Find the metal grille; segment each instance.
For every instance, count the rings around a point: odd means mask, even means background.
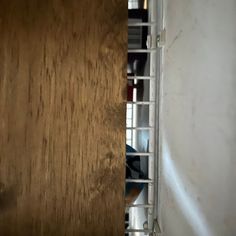
[[[127,115],[132,106],[132,116],[132,121],[128,115],[127,117],[127,143],[137,150],[135,152],[125,153],[129,156],[139,156],[146,164],[146,178],[132,179],[126,179],[126,182],[143,183],[145,186],[144,191],[143,202],[137,200],[126,207],[126,231],[125,235],[135,236],[154,235],[153,230],[155,217],[154,213],[156,208],[155,193],[157,184],[156,175],[157,151],[156,147],[157,129],[157,89],[158,88],[157,63],[157,0],[144,1],[147,6],[148,21],[139,20],[142,18],[137,16],[137,19],[129,19],[128,24],[128,59],[139,60],[142,62],[142,54],[146,55],[145,68],[141,71],[134,69],[133,72],[128,74],[128,81],[132,81],[138,85],[138,81],[142,81],[144,85],[144,90],[147,90],[146,96],[147,100],[138,100],[138,91],[136,88],[132,101],[127,101]],[[128,9],[138,9],[140,5],[140,1],[136,0],[128,0]],[[139,122],[136,117],[142,116],[142,112],[146,113],[147,119],[146,123]],[[142,36],[144,27],[148,29],[146,38]],[[142,41],[144,38],[146,47],[142,46],[144,45]],[[129,65],[131,69],[136,67],[134,65],[133,67]],[[140,220],[137,218],[143,218]]]

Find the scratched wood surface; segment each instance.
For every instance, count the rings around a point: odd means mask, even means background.
[[[105,0],[101,1],[75,0],[0,0],[0,236],[61,236],[124,235],[124,199],[125,127],[125,106],[127,35],[127,0]]]

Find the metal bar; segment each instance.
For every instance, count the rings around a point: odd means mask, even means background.
[[[153,180],[149,179],[126,179],[126,183],[153,183]]]
[[[125,233],[133,233],[137,232],[138,233],[144,233],[149,234],[153,232],[151,229],[127,229],[126,228]]]
[[[128,53],[147,53],[156,52],[156,48],[152,48],[148,49],[128,49]]]
[[[127,127],[126,130],[150,130],[154,129],[154,127]]]
[[[150,80],[155,79],[155,76],[127,76],[127,79],[130,80]]]
[[[155,101],[142,101],[132,102],[128,101],[127,104],[141,105],[150,105],[155,104]]]
[[[157,233],[157,234],[162,231],[161,230],[159,225],[158,222],[160,219],[160,186],[160,177],[159,179],[161,168],[160,159],[159,157],[161,148],[160,147],[160,131],[159,133],[160,125],[160,109],[161,105],[160,98],[162,94],[162,86],[163,68],[162,64],[163,60],[163,48],[159,48],[157,53],[156,56],[157,56],[156,79],[157,83],[156,84],[156,96],[157,100],[156,107],[156,118],[155,116],[156,123],[155,140],[156,138],[155,163],[154,167],[155,169],[155,189],[154,187],[155,200],[154,204],[155,204],[154,212],[153,214],[156,221],[154,219],[154,229]],[[164,14],[163,16],[164,8],[164,0],[156,0],[157,9],[155,9],[156,11],[156,21],[158,22],[157,27],[157,32],[163,32],[165,31],[164,20]],[[162,45],[157,45],[160,46]]]
[[[150,26],[157,25],[157,22],[128,22],[128,26],[132,26],[130,27],[135,26]]]
[[[152,208],[155,206],[151,204],[134,204],[126,206],[128,208]]]
[[[149,135],[149,151],[154,152],[153,158],[150,159],[148,163],[148,178],[153,180],[154,183],[156,182],[155,175],[155,171],[158,171],[153,167],[155,166],[156,158],[156,141],[155,134],[157,121],[156,112],[156,106],[154,109],[154,106],[150,106],[149,112],[149,124],[150,126],[154,126],[153,132],[151,131]],[[151,53],[150,56],[150,64],[149,62],[150,67],[149,72],[150,70],[150,76],[155,76],[156,78],[155,80],[151,80],[149,84],[149,100],[157,100],[157,95],[156,97],[157,89],[157,85],[158,81],[157,74],[157,65],[158,61],[157,60],[158,51],[155,47],[154,49],[156,53]],[[149,21],[152,22],[157,22],[157,0],[152,0],[150,1],[149,10]],[[155,204],[155,198],[154,193],[155,189],[155,184],[148,184],[148,204]],[[148,213],[148,228],[153,228],[154,214],[153,214],[156,207],[155,205],[155,207],[149,210]],[[156,27],[150,27],[149,30],[148,34],[153,36],[157,35],[157,24]]]
[[[131,156],[149,156],[153,154],[154,153],[148,152],[127,152],[126,155]]]

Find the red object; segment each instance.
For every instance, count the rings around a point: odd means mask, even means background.
[[[133,81],[128,81],[127,86],[127,101],[133,101],[133,93],[134,85]]]

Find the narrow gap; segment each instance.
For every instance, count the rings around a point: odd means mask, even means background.
[[[155,161],[157,160],[156,149],[156,118],[157,70],[156,72],[157,64],[157,47],[156,43],[157,35],[157,19],[156,12],[157,0],[128,0],[128,54],[127,77],[127,104],[126,127],[126,191],[125,198],[126,202],[125,217],[125,235],[143,236],[144,235],[153,235],[153,229],[155,201],[154,195],[156,186],[155,173]]]

